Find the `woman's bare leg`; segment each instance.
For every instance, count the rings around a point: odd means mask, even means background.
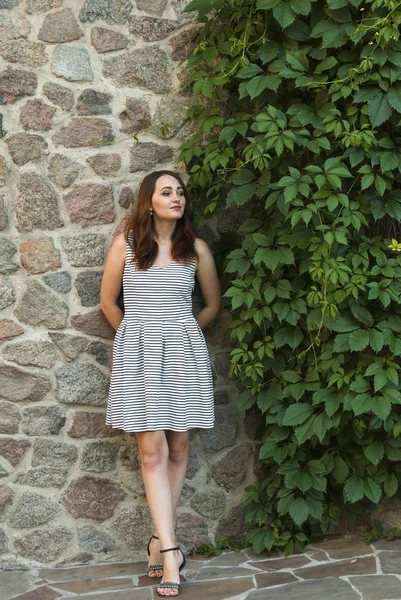
[[[168,471],[172,493],[173,515],[175,516],[177,507],[182,491],[185,479],[188,461],[189,447],[189,431],[182,432],[166,431],[166,437],[169,449],[168,466]]]
[[[169,476],[168,467],[169,450],[165,432],[160,430],[155,432],[142,432],[136,434],[141,461],[143,479],[148,503],[155,529],[160,540],[160,547],[164,549],[174,547],[175,545],[173,498]],[[164,581],[179,581],[178,568],[182,559],[181,554],[177,551],[163,554],[164,562]],[[177,596],[177,590],[171,589],[159,590],[166,596]]]

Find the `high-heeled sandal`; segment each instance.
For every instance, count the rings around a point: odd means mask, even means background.
[[[147,574],[149,578],[151,579],[155,579],[159,577],[160,576],[150,577],[149,577],[149,573],[153,571],[162,571],[163,569],[163,564],[156,564],[152,565],[147,566]],[[152,535],[149,540],[147,547],[147,553],[149,557],[150,555],[150,546],[152,539],[153,539],[159,540],[158,536]]]
[[[159,596],[164,597],[168,597],[158,591],[160,589],[175,589],[179,592],[174,596],[169,597],[175,597],[179,595],[180,587],[180,582],[174,582],[168,581],[166,582],[162,582],[156,586],[156,591]],[[179,572],[185,567],[186,563],[186,559],[184,555],[179,547],[175,547],[163,550],[160,550],[160,553],[164,553],[178,550],[182,553],[183,560],[179,568]]]

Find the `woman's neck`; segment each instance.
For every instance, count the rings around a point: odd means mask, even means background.
[[[176,222],[168,222],[155,220],[154,225],[155,234],[155,238],[159,243],[163,243],[170,244],[172,236],[176,226]]]

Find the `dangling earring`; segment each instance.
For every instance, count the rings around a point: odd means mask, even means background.
[[[151,206],[150,211],[150,216],[153,216],[153,209]]]

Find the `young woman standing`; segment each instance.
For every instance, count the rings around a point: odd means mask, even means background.
[[[187,192],[180,176],[172,171],[156,171],[146,176],[141,184],[133,213],[128,220],[125,233],[115,237],[106,262],[101,289],[101,307],[108,320],[117,331],[114,344],[113,363],[106,422],[113,427],[135,433],[137,438],[147,499],[154,526],[154,534],[148,544],[149,562],[148,577],[163,577],[156,590],[159,596],[177,596],[179,592],[179,570],[185,565],[185,558],[175,542],[174,516],[184,483],[189,451],[189,430],[195,428],[212,428],[214,423],[214,406],[212,373],[206,344],[201,330],[214,320],[220,308],[220,286],[211,252],[202,240],[195,238]],[[205,305],[195,318],[192,313],[192,295],[195,273],[199,281]],[[123,283],[124,314],[116,303]]]

